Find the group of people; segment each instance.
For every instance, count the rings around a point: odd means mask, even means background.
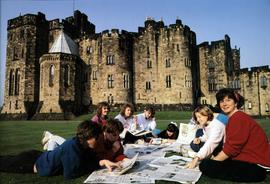
[[[155,118],[155,111],[153,107],[147,106],[142,114],[134,115],[134,108],[132,104],[128,103],[123,105],[120,112],[115,118],[111,119],[108,115],[110,108],[108,102],[102,102],[98,104],[96,113],[90,121],[85,121],[79,124],[77,130],[75,137],[67,140],[61,137],[46,131],[42,140],[43,148],[47,151],[43,152],[35,150],[27,151],[15,156],[0,156],[0,171],[25,173],[30,172],[34,172],[41,176],[47,176],[56,175],[62,173],[65,178],[75,178],[87,173],[89,173],[101,167],[107,167],[110,171],[115,167],[120,168],[123,160],[128,159],[124,154],[123,144],[130,143],[134,143],[140,139],[151,143],[151,138],[159,137],[165,139],[177,140],[179,132],[177,125],[173,123],[168,124],[167,128],[162,131],[158,130]],[[244,98],[238,93],[232,89],[225,88],[218,91],[216,95],[217,105],[216,109],[208,105],[199,105],[193,112],[192,117],[195,123],[200,127],[197,131],[194,140],[190,143],[190,147],[197,153],[193,160],[184,167],[191,169],[199,165],[199,168],[203,174],[213,178],[242,182],[259,182],[265,180],[270,164],[270,145],[267,137],[265,133],[258,123],[249,116],[240,110],[244,103]],[[141,136],[136,136],[131,133],[135,130],[142,130],[151,131],[151,133]]]
[[[261,126],[253,119],[248,115],[239,109],[244,105],[244,98],[237,92],[229,88],[223,88],[216,93],[217,106],[221,113],[216,113],[206,105],[198,106],[193,113],[193,118],[195,122],[199,124],[203,131],[197,131],[196,137],[190,144],[192,149],[198,153],[193,160],[185,166],[188,168],[194,168],[200,161],[199,168],[202,173],[208,177],[239,182],[261,182],[266,178],[267,172],[270,168],[270,146],[268,138]]]

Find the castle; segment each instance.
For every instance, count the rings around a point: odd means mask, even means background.
[[[144,27],[139,27],[137,32],[119,31],[118,29],[106,30],[100,33],[95,33],[95,25],[88,21],[88,17],[84,14],[77,10],[74,15],[61,21],[57,19],[48,21],[43,13],[22,15],[8,21],[8,36],[6,62],[6,72],[4,104],[1,113],[1,119],[68,119],[89,111],[100,101],[108,101],[114,110],[118,110],[119,106],[127,101],[134,104],[137,110],[141,110],[147,103],[155,106],[157,110],[191,110],[199,104],[216,104],[215,94],[220,88],[231,87],[243,94],[246,100],[243,110],[251,115],[258,115],[269,116],[270,92],[268,84],[270,80],[270,73],[269,66],[254,67],[250,69],[240,69],[240,49],[230,47],[230,39],[227,34],[223,40],[202,43],[197,45],[195,32],[185,25],[178,18],[174,24],[166,26],[162,20],[158,21],[148,18],[144,23]]]

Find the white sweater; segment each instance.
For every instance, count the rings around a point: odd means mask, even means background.
[[[197,154],[197,156],[201,159],[202,159],[206,158],[212,154],[214,150],[219,144],[222,140],[224,136],[225,132],[225,125],[215,118],[208,124],[208,126],[204,128],[203,129],[204,135],[201,137],[199,137],[202,142],[206,142],[205,143],[201,148]]]

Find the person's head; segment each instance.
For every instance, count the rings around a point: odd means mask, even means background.
[[[232,89],[228,88],[225,88],[221,89],[217,92],[216,97],[218,107],[226,114],[230,116],[231,115],[238,109],[240,109],[244,104],[244,97],[242,96],[236,91]]]
[[[207,126],[208,122],[213,120],[214,116],[214,114],[212,110],[210,109],[208,105],[202,105],[198,106],[193,112],[193,115],[192,115],[196,123],[200,125],[201,126]]]
[[[99,103],[98,102],[96,114],[100,117],[106,117],[108,114],[110,110],[109,104],[106,102],[104,101]]]
[[[147,120],[148,119],[154,118],[155,114],[155,111],[153,107],[151,106],[146,106],[145,111],[144,109],[144,113]]]
[[[107,122],[107,124],[103,127],[103,131],[106,139],[107,141],[114,142],[118,140],[119,140],[119,134],[123,131],[124,127],[123,129],[123,124],[117,119],[112,119],[110,118]]]
[[[121,117],[122,115],[123,117],[128,118],[132,116],[134,112],[134,108],[132,104],[128,103],[124,104],[121,108],[121,112],[120,110]]]
[[[169,124],[168,125],[166,131],[166,132],[169,138],[170,137],[176,139],[178,135],[179,130],[176,124],[175,123],[171,123]]]
[[[96,141],[101,134],[102,133],[102,129],[100,125],[87,120],[82,122],[77,126],[77,130],[76,137],[79,143],[80,144],[85,148],[89,147],[94,149]]]

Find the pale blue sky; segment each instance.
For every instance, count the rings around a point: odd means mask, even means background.
[[[197,39],[197,44],[206,41],[214,41],[224,39],[224,35],[227,34],[231,37],[231,46],[241,48],[241,68],[266,65],[270,65],[270,0],[180,0],[73,0],[45,0],[0,0],[1,4],[1,35],[0,88],[0,105],[3,105],[5,68],[7,28],[7,20],[29,13],[36,14],[40,11],[46,15],[46,19],[50,20],[58,18],[63,19],[73,15],[73,8],[77,9],[84,13],[88,16],[89,21],[96,25],[96,32],[114,28],[123,29],[128,31],[137,32],[139,26],[144,26],[145,17],[151,17],[157,20],[163,19],[165,25],[173,24],[177,18],[181,19],[183,24],[188,26],[196,33]]]

